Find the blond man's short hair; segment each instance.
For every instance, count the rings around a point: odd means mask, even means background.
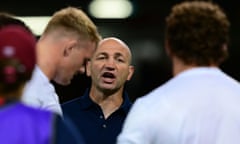
[[[51,32],[56,30],[57,29],[61,29],[65,32],[68,33],[72,33],[76,34],[80,37],[82,38],[89,39],[94,42],[98,43],[101,39],[101,37],[98,31],[96,26],[92,21],[87,15],[87,14],[82,11],[81,9],[73,7],[66,7],[54,13],[54,14],[51,19],[47,25],[45,31],[44,29],[43,35]]]

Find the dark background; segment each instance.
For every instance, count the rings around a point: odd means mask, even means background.
[[[103,37],[112,36],[118,37],[127,43],[131,49],[133,54],[133,64],[135,67],[135,73],[131,81],[126,84],[126,89],[128,90],[130,98],[134,101],[136,98],[144,95],[153,89],[162,84],[171,78],[171,63],[165,54],[164,45],[164,26],[165,18],[173,5],[182,1],[180,0],[163,0],[159,1],[153,0],[130,0],[134,5],[134,12],[132,16],[126,19],[96,19],[90,16],[87,10],[87,7],[91,0],[34,0],[30,1],[10,0],[1,0],[0,5],[0,11],[8,12],[18,16],[51,16],[56,11],[67,6],[75,6],[83,9],[91,18],[94,21]],[[230,35],[231,39],[229,49],[231,57],[221,65],[221,69],[228,74],[239,81],[240,81],[240,35],[239,37],[240,29],[239,27],[240,23],[240,7],[238,0],[215,0],[214,2],[219,4],[225,11],[229,18],[231,25]],[[82,95],[85,89],[90,86],[90,79],[84,75],[77,75],[69,86],[62,86],[58,85],[53,82],[60,97],[61,103]]]

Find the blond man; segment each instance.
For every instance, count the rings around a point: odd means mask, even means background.
[[[28,84],[24,92],[23,98],[23,102],[30,105],[50,110],[62,115],[62,111],[60,106],[59,99],[55,91],[54,86],[49,82],[52,80],[59,84],[64,85],[70,84],[71,80],[75,74],[79,72],[83,72],[85,67],[84,65],[86,60],[90,58],[92,54],[95,50],[96,46],[101,38],[96,26],[86,14],[80,9],[72,7],[66,7],[56,12],[51,19],[45,29],[37,44],[37,64],[34,71],[33,76],[31,80]]]

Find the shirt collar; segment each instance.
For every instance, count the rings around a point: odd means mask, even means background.
[[[83,96],[82,95],[81,108],[83,109],[87,109],[95,105],[96,105],[91,99],[89,95],[90,89],[88,88],[85,92]],[[124,91],[123,98],[123,102],[119,109],[119,110],[123,110],[125,113],[129,113],[128,112],[130,108],[132,103],[131,103],[127,93],[128,92]]]
[[[128,113],[129,110],[132,104],[130,100],[126,91],[124,91],[123,94],[123,102],[119,109],[122,110],[126,113]]]
[[[36,65],[33,71],[32,78],[31,80],[44,82],[45,83],[49,83],[50,81],[48,78],[40,68],[38,65]]]
[[[81,104],[81,108],[83,109],[87,109],[96,104],[91,100],[89,95],[90,89],[89,88],[87,89],[86,90],[82,97],[80,98],[82,99]]]

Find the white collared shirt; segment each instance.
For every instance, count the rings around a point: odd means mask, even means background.
[[[22,100],[25,104],[35,107],[41,108],[42,109],[46,109],[57,113],[61,115],[62,117],[62,112],[60,104],[58,95],[57,95],[54,87],[50,82],[49,80],[41,70],[38,66],[36,66],[33,72],[32,78],[31,79],[26,85],[23,93]]]
[[[161,86],[157,88],[145,96],[138,98],[131,109],[129,114],[126,119],[122,131],[118,137],[118,141],[117,144],[240,144],[240,84],[225,74],[219,68],[212,68],[202,67],[200,68],[196,68],[184,71]]]

